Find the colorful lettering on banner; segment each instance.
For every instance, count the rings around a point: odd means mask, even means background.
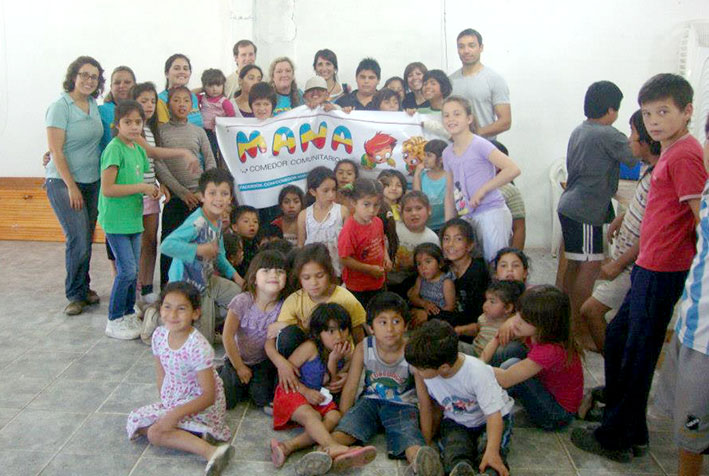
[[[311,141],[317,149],[321,149],[325,146],[327,139],[327,123],[323,120],[319,126],[318,132],[317,136],[312,130],[310,124],[306,123],[300,126],[301,151],[306,152]]]
[[[281,126],[283,127],[278,128],[274,134],[273,139],[272,152],[274,156],[278,156],[280,153],[282,148],[286,146],[288,153],[293,154],[296,148],[296,142],[294,134],[292,130],[285,126]]]
[[[236,136],[237,152],[239,159],[244,164],[248,155],[254,159],[259,151],[262,153],[266,152],[266,142],[259,131],[254,131],[247,137],[245,132],[239,131]]]
[[[339,125],[339,126],[335,128],[331,141],[331,146],[333,151],[336,151],[340,145],[343,145],[345,150],[348,154],[352,153],[353,147],[352,135],[349,129],[343,125]]]

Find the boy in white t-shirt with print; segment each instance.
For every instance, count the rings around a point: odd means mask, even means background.
[[[509,472],[503,458],[507,455],[512,426],[510,411],[514,402],[498,384],[492,368],[475,358],[458,352],[458,337],[451,325],[443,321],[435,319],[426,323],[414,332],[406,346],[405,357],[407,361],[423,379],[430,395],[442,408],[441,437],[443,465],[446,473],[454,476],[475,474],[474,465],[484,474],[508,476]]]

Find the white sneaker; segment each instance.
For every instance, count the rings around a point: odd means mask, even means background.
[[[148,305],[154,304],[154,303],[158,301],[159,297],[158,294],[157,294],[153,292],[142,296],[141,299],[144,302]]]
[[[126,315],[124,316],[124,320],[131,326],[135,328],[140,331],[142,327],[142,320],[134,313],[130,313],[132,314]]]
[[[130,340],[137,339],[140,335],[140,329],[133,327],[132,323],[131,323],[126,320],[127,316],[126,317],[114,320],[108,320],[105,331],[105,334],[109,337],[124,340]]]
[[[140,329],[140,334],[141,340],[145,343],[149,345],[151,344],[151,338],[153,333],[157,327],[159,323],[159,310],[155,306],[151,306],[146,308],[143,316],[142,326]]]

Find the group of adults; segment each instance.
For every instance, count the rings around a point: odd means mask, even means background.
[[[101,152],[111,137],[110,131],[115,104],[129,97],[130,88],[137,82],[133,71],[126,67],[116,67],[110,79],[110,90],[99,107],[97,99],[103,91],[105,82],[104,71],[99,62],[89,56],[81,56],[71,63],[66,73],[61,97],[49,107],[46,119],[47,136],[51,158],[46,168],[46,187],[49,200],[66,237],[65,263],[66,267],[65,294],[68,302],[64,312],[70,315],[79,314],[86,305],[98,303],[99,297],[90,287],[89,265],[91,257],[91,244],[97,218]],[[492,139],[511,127],[511,112],[508,88],[504,78],[480,61],[484,46],[481,34],[474,29],[465,29],[457,37],[457,48],[462,67],[438,83],[449,80],[450,90],[445,93],[462,95],[471,101],[476,116],[478,134]],[[357,88],[352,90],[338,79],[339,66],[336,54],[327,48],[315,53],[312,67],[316,75],[325,80],[329,99],[356,109],[373,109],[372,102],[381,80],[379,66],[374,60],[366,59],[376,65],[368,69],[358,68],[356,79]],[[236,106],[241,116],[251,116],[248,98],[250,88],[264,79],[263,71],[257,64],[257,47],[251,40],[240,40],[233,46],[233,54],[236,68],[226,79],[224,93]],[[423,63],[413,62],[405,68],[403,77],[388,78],[384,87],[394,90],[401,96],[400,105],[406,109],[429,108],[435,110],[437,105],[428,101],[423,79],[429,71]],[[277,94],[276,114],[302,104],[303,96],[296,83],[294,62],[286,56],[272,60],[268,71],[270,84]],[[174,54],[165,64],[166,96],[168,89],[189,84],[193,71],[188,57]],[[193,120],[201,125],[197,104],[193,104]],[[165,121],[164,112],[157,104],[158,121]]]

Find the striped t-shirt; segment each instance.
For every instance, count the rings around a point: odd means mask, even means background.
[[[640,230],[643,217],[645,213],[647,198],[650,187],[652,171],[654,167],[649,167],[638,183],[633,197],[629,204],[618,233],[614,241],[611,253],[611,259],[616,260],[629,249],[638,242],[640,235]],[[628,264],[628,269],[632,268],[634,263]]]
[[[156,179],[154,161],[152,157],[148,156],[148,160],[150,165],[149,171],[144,173],[144,183],[152,185],[156,183]],[[147,143],[155,148],[156,145],[155,138],[150,128],[146,125],[144,128],[144,135]]]
[[[685,288],[679,304],[679,316],[675,328],[676,335],[683,345],[704,354],[709,355],[709,268],[706,263],[709,256],[709,182],[703,190],[700,206],[700,221],[697,227],[697,238],[696,252],[685,284]]]

